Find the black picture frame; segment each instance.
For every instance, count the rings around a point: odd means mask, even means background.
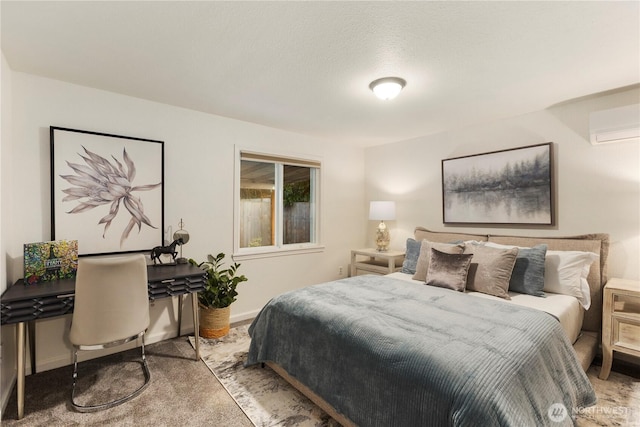
[[[533,225],[555,225],[554,192],[553,142],[545,143],[442,160],[443,223],[448,224]]]
[[[61,239],[78,240],[78,256],[116,254],[150,251],[154,247],[163,245],[164,215],[164,141],[50,126],[51,213],[51,240]]]

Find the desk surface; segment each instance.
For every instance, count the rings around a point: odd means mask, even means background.
[[[5,291],[0,298],[1,324],[14,323],[70,313],[73,308],[73,298],[75,290],[75,278],[40,283],[33,285],[25,285],[23,279],[19,280]],[[154,299],[196,292],[203,289],[205,272],[198,267],[188,264],[179,264],[168,266],[148,266],[149,298]]]

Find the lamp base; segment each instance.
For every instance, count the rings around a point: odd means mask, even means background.
[[[382,252],[387,251],[389,246],[390,239],[390,235],[384,222],[381,222],[377,229],[376,234],[376,239],[377,251]]]

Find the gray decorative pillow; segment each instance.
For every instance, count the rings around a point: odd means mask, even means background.
[[[474,254],[469,271],[467,281],[467,289],[503,298],[509,300],[511,299],[508,294],[509,283],[515,263],[518,252],[518,248],[504,249],[493,248],[482,245],[466,245],[464,253]]]
[[[547,244],[540,244],[532,247],[518,247],[518,253],[515,264],[509,284],[509,290],[512,291],[540,297],[546,296],[543,290],[545,284],[544,280],[545,272],[545,261],[547,250]],[[487,242],[485,246],[503,249],[513,248],[515,246],[504,245]]]
[[[541,244],[528,248],[518,248],[518,253],[515,264],[509,284],[509,290],[516,292],[524,293],[540,297],[545,297],[543,290],[544,286],[545,266],[545,260],[547,249],[547,244]]]
[[[467,281],[467,277],[473,254],[451,254],[439,251],[432,248],[430,262],[426,278],[426,285],[446,288],[461,292],[464,292]]]
[[[453,254],[461,254],[465,247],[464,243],[453,244],[434,242],[423,240],[421,243],[420,253],[417,264],[415,273],[412,279],[425,282],[427,273],[429,266],[431,254],[431,249],[434,248],[441,252]]]
[[[417,241],[412,238],[408,238],[406,244],[406,252],[401,271],[402,273],[411,274],[415,274],[418,260],[420,254],[421,242]]]

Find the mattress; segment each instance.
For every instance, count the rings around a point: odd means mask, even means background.
[[[571,343],[575,343],[580,335],[584,316],[584,311],[576,297],[565,295],[546,292],[546,297],[540,297],[513,292],[509,292],[510,300],[505,299],[477,292],[465,292],[469,295],[476,297],[485,298],[503,302],[527,307],[543,311],[548,313],[555,317],[560,323]],[[412,275],[399,272],[395,272],[387,276],[407,281],[422,285],[422,282],[412,279]]]

